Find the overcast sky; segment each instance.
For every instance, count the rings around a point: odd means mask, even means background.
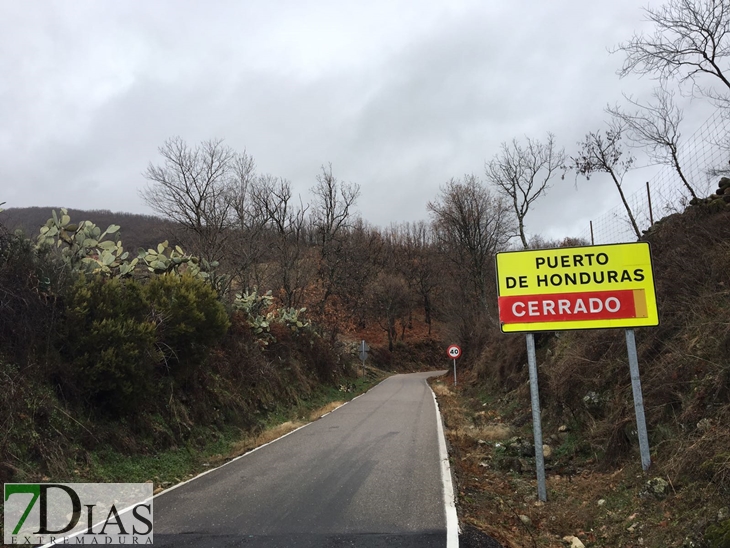
[[[426,206],[448,179],[474,173],[483,177],[484,163],[496,153],[501,142],[527,136],[543,138],[549,130],[571,155],[585,132],[603,127],[605,105],[621,100],[622,91],[642,98],[655,85],[650,79],[619,79],[615,73],[623,58],[607,50],[643,26],[642,2],[635,0],[478,0],[416,0],[182,1],[38,1],[0,0],[0,201],[11,207],[41,205],[151,213],[138,194],[147,164],[159,160],[157,149],[168,137],[179,136],[192,145],[209,138],[223,138],[228,146],[252,154],[259,172],[288,178],[305,199],[322,164],[331,162],[335,177],[362,185],[358,208],[364,218],[377,225],[428,218]],[[577,183],[573,175],[558,181],[527,219],[527,232],[559,237],[577,234],[593,218],[619,200],[615,190],[603,176]],[[686,135],[708,116],[707,105],[696,101],[687,105]],[[647,171],[636,176],[637,185],[646,179]]]

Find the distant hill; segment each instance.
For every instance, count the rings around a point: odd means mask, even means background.
[[[108,210],[82,210],[67,208],[69,214],[73,222],[88,220],[99,226],[102,230],[113,224],[119,225],[122,242],[127,250],[134,250],[139,247],[148,248],[153,247],[164,240],[168,240],[172,243],[178,243],[178,227],[176,223],[156,216],[119,212],[112,212]],[[52,215],[52,210],[59,212],[61,207],[43,207],[10,208],[0,212],[0,223],[13,232],[18,229],[23,231],[26,236],[33,238],[38,234],[39,230]]]

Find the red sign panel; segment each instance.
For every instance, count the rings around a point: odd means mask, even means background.
[[[525,295],[499,297],[500,321],[504,323],[531,323],[559,321],[609,320],[614,319],[647,318],[646,298],[643,290],[614,290],[610,291],[576,293]]]

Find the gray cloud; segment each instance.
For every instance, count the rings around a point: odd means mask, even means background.
[[[585,133],[602,127],[604,106],[620,99],[622,90],[641,96],[653,86],[650,80],[619,80],[614,74],[622,59],[606,51],[641,26],[641,11],[634,0],[587,2],[390,2],[282,1],[262,3],[225,1],[205,2],[159,1],[0,3],[0,171],[0,198],[10,206],[49,205],[149,212],[136,191],[145,184],[141,174],[165,139],[178,134],[191,143],[213,137],[223,137],[229,146],[252,153],[259,170],[291,179],[297,192],[306,194],[322,164],[332,162],[336,177],[363,185],[359,208],[365,218],[379,225],[427,217],[426,206],[446,180],[468,173],[482,174],[484,162],[497,152],[501,141],[553,132],[570,154]],[[577,186],[570,176],[558,182],[528,218],[528,229],[557,237],[572,233],[617,199],[607,181],[594,180]]]

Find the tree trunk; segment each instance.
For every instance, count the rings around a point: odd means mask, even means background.
[[[686,179],[680,167],[679,161],[675,151],[673,148],[671,151],[673,164],[684,185],[687,187],[690,192],[693,199],[698,199],[693,189]]]
[[[633,214],[628,203],[627,202],[620,183],[617,178],[613,170],[609,168],[609,172],[612,177],[620,195],[623,204],[627,212],[630,222],[635,233],[637,238],[641,238],[641,232],[637,224]]]
[[[519,235],[524,249],[528,249],[528,245],[524,232],[524,227],[523,218],[522,216],[518,216],[519,231]]]

